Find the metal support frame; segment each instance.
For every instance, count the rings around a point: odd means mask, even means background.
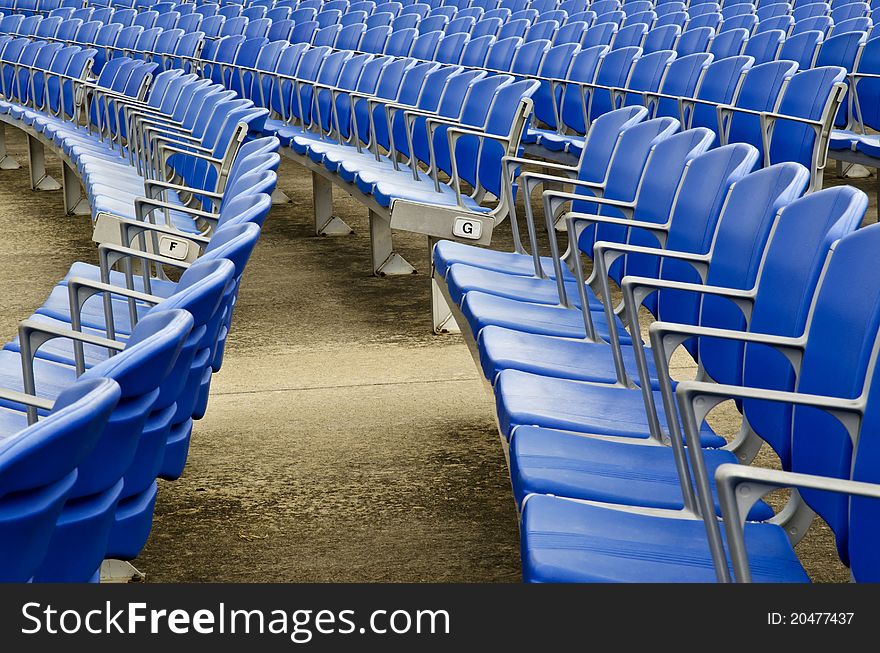
[[[312,171],[313,207],[315,233],[320,236],[339,235],[349,235],[354,233],[353,229],[338,216],[333,215],[332,181]]]
[[[62,179],[64,210],[67,215],[91,215],[91,209],[89,205],[88,200],[84,193],[79,179],[76,173],[67,162],[62,162]]]
[[[145,574],[137,569],[130,563],[125,561],[114,559],[107,559],[102,562],[100,570],[100,583],[120,583],[143,582],[145,579]]]
[[[407,275],[416,273],[416,269],[402,256],[393,249],[392,231],[389,217],[380,214],[370,208],[369,217],[371,244],[371,259],[373,272],[377,276]]]
[[[13,170],[18,169],[21,167],[20,163],[9,155],[7,149],[5,124],[0,122],[0,169],[7,170]]]
[[[276,187],[271,196],[272,205],[280,205],[285,204],[292,203],[292,199],[285,193]]]
[[[448,298],[448,292],[444,284],[442,288],[437,280],[438,276],[433,261],[433,250],[437,239],[429,236],[428,240],[429,250],[429,256],[431,263],[431,284],[432,306],[432,326],[435,334],[461,333],[461,329],[452,308],[451,302]]]
[[[32,190],[49,191],[56,190],[60,190],[62,187],[60,183],[48,174],[45,163],[45,153],[44,144],[29,134],[27,136],[31,186]]]

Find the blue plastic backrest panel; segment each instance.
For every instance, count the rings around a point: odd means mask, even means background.
[[[676,98],[681,97],[691,98],[695,96],[699,84],[713,60],[713,56],[708,53],[696,53],[676,58],[669,66],[659,91],[664,95],[673,97],[661,97],[656,103],[655,116],[669,116],[681,120],[689,120],[689,111],[682,117],[679,104]]]
[[[675,43],[681,32],[681,28],[677,25],[672,24],[655,27],[648,32],[642,45],[644,52],[648,53],[656,51],[673,49]]]
[[[641,56],[641,47],[628,47],[617,50],[613,50],[604,55],[599,65],[595,80],[595,85],[603,87],[621,88],[625,86],[635,60]],[[591,93],[589,105],[590,121],[616,107],[613,102],[612,91],[601,88],[597,88]]]
[[[637,23],[632,25],[628,25],[618,30],[612,42],[612,50],[630,47],[639,47],[647,31],[647,25],[641,23]]]
[[[692,162],[680,188],[674,209],[666,247],[671,250],[703,254],[709,253],[731,186],[741,180],[753,170],[758,160],[758,151],[747,144],[733,144],[714,149],[698,157]],[[657,314],[661,319],[693,324],[697,321],[699,302],[693,296],[673,291],[664,291],[659,294]],[[670,259],[663,261],[660,276],[665,279],[695,282],[700,282],[699,276],[690,266]]]
[[[486,68],[493,70],[510,70],[514,58],[518,49],[522,43],[522,37],[513,36],[504,39],[498,38],[491,48],[486,61]]]
[[[588,109],[589,95],[589,90],[582,91],[576,84],[566,84],[563,95],[561,113],[563,123],[577,133],[586,134],[587,126],[585,119],[585,108]],[[600,45],[582,49],[575,57],[569,72],[567,79],[577,82],[591,83],[595,78],[599,63],[603,55],[609,51],[607,46]]]
[[[853,120],[861,119],[866,126],[876,130],[880,125],[880,79],[861,79],[856,82],[855,90],[857,94],[859,114],[854,108]],[[858,71],[871,74],[880,74],[880,37],[875,37],[867,42],[859,60]]]
[[[781,30],[769,30],[751,37],[746,44],[743,54],[751,56],[755,59],[755,63],[759,64],[775,60],[780,47],[785,38],[785,33]]]
[[[570,43],[553,46],[549,49],[544,57],[539,73],[540,76],[549,79],[565,79],[572,64],[573,59],[580,49],[579,45]],[[556,114],[559,108],[562,97],[563,88],[557,85],[555,91],[551,91],[551,83],[542,80],[540,87],[533,97],[535,105],[534,110],[535,116],[550,127],[555,129],[557,121]]]
[[[783,163],[754,172],[737,183],[732,190],[716,233],[707,281],[711,285],[747,290],[754,287],[769,235],[779,210],[788,205],[803,193],[809,180],[809,174],[804,167],[794,163]],[[741,384],[743,348],[741,343],[730,341],[719,342],[701,341],[699,347],[699,358],[710,377],[721,383]],[[700,323],[706,326],[742,330],[746,326],[742,312],[726,299],[708,295],[703,299],[700,314]]]
[[[749,328],[753,332],[794,337],[800,336],[804,331],[810,307],[824,265],[833,243],[859,227],[867,207],[867,197],[860,191],[847,185],[813,193],[795,201],[784,210],[774,231],[761,272],[755,304]],[[779,455],[784,469],[790,469],[792,408],[785,404],[747,400],[743,402],[743,411],[751,426]],[[746,345],[743,381],[747,386],[789,391],[794,389],[795,376],[790,364],[780,353],[766,347]]]
[[[854,70],[856,60],[861,48],[867,43],[867,34],[863,32],[851,32],[832,36],[824,41],[821,46],[815,63],[816,67],[831,66],[840,66],[849,71]],[[845,127],[848,121],[846,103],[844,102],[839,109],[834,122],[836,127]]]
[[[794,76],[787,87],[779,108],[779,113],[814,120],[820,120],[831,96],[835,85],[846,82],[846,70],[835,65],[802,71]],[[808,167],[812,165],[813,155],[817,137],[815,132],[810,126],[790,121],[780,120],[774,125],[770,147],[770,162],[796,161]]]
[[[610,45],[618,29],[617,24],[608,22],[610,23],[601,23],[595,24],[587,30],[581,43],[582,47],[586,48],[601,45]]]
[[[707,51],[711,40],[714,35],[714,29],[710,27],[700,27],[698,28],[691,28],[684,32],[679,39],[675,48],[679,56],[683,56],[694,53]]]
[[[808,341],[798,385],[798,392],[853,399],[859,396],[880,325],[880,282],[869,263],[880,242],[880,227],[871,225],[847,236],[837,244],[820,288],[808,333]],[[792,446],[792,471],[844,478],[850,477],[852,464],[852,444],[848,434],[834,417],[810,407],[795,407]],[[847,495],[802,490],[802,497],[828,524],[836,534],[838,550],[844,563],[848,561],[849,540],[846,525],[849,503]],[[855,467],[862,478],[876,477],[876,460],[861,459]],[[876,389],[872,388],[872,419],[862,426],[862,438],[876,438],[876,432],[865,429],[876,424]],[[858,288],[857,300],[853,295],[853,288]],[[860,555],[864,557],[864,548],[860,548]],[[860,442],[859,455],[863,454]]]
[[[824,37],[821,31],[816,30],[812,30],[788,37],[783,44],[782,48],[779,55],[780,59],[792,60],[797,61],[801,70],[807,69],[811,67],[816,56],[818,47]]]
[[[626,88],[635,91],[624,95],[624,105],[645,105],[645,97],[637,91],[648,92],[655,92],[659,90],[660,84],[669,64],[675,59],[676,55],[671,49],[648,53],[636,60],[632,67],[630,75],[626,83]]]
[[[259,213],[268,212],[271,204],[266,195],[255,195],[251,199],[241,198],[230,203],[229,208],[230,214],[233,208],[253,210],[255,219],[244,222],[240,221],[233,223],[234,218],[222,227],[216,231],[205,251],[203,257],[222,258],[232,261],[236,268],[236,277],[240,277],[260,235]],[[246,204],[239,204],[233,205],[234,202],[244,202],[246,199]]]
[[[120,390],[118,384],[110,379],[80,380],[63,391],[56,400],[52,413],[20,433],[0,441],[0,498],[10,493],[34,489],[57,480],[72,471],[90,452],[100,436],[108,417],[120,398]]]
[[[469,179],[467,175],[473,175],[472,169],[476,169],[480,185],[497,197],[501,197],[502,166],[501,159],[508,153],[501,143],[493,140],[483,140],[478,143],[476,138],[464,136],[458,143],[456,152],[459,174],[473,185],[478,179]],[[503,136],[510,135],[517,112],[523,101],[534,96],[540,84],[535,80],[523,80],[499,88],[485,122],[487,132]],[[520,134],[514,135],[518,143]]]
[[[709,50],[714,56],[718,60],[733,56],[737,56],[741,54],[745,45],[749,38],[749,32],[743,28],[739,28],[726,31],[719,34],[712,40]]]
[[[753,66],[747,73],[736,99],[736,106],[755,111],[773,111],[777,105],[782,87],[797,71],[797,62],[783,61],[775,61]],[[730,119],[729,142],[748,142],[763,152],[760,118],[755,115],[735,112]]]
[[[751,68],[753,61],[752,57],[739,56],[713,62],[709,67],[703,77],[697,92],[697,98],[712,103],[728,104],[732,103],[744,73]],[[705,126],[717,131],[719,128],[718,124],[717,113],[713,105],[696,104],[692,111],[690,126]]]
[[[680,124],[676,119],[663,117],[645,121],[628,128],[619,136],[607,174],[607,182],[603,196],[610,199],[631,201],[635,199],[644,168],[653,147],[678,131]],[[621,242],[623,230],[607,225],[601,225],[597,228],[588,228],[583,231],[579,239],[579,246],[588,256],[592,256],[594,242],[601,240],[615,242]],[[572,211],[607,215],[620,216],[619,210],[603,207],[597,211],[595,205],[588,202],[573,202]]]

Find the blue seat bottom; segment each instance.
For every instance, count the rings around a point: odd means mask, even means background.
[[[532,582],[716,582],[716,577],[702,519],[637,514],[551,496],[531,495],[525,501],[521,531],[521,550],[524,581]],[[774,524],[749,522],[745,526],[745,538],[754,582],[810,582],[784,531]]]
[[[465,293],[475,290],[498,296],[527,302],[554,305],[559,304],[560,299],[555,279],[511,274],[454,262],[449,268],[445,277],[450,295],[455,302],[460,305]],[[566,281],[564,287],[568,301],[574,306],[579,308],[581,304],[576,281]],[[603,311],[603,304],[590,288],[585,288],[591,310]]]
[[[483,248],[447,240],[441,240],[434,246],[433,255],[433,262],[437,274],[443,278],[447,276],[448,268],[455,263],[460,263],[483,269],[492,270],[509,274],[528,276],[533,276],[535,268],[532,256],[513,252],[505,252]],[[550,257],[541,257],[541,264],[545,273],[551,278],[555,278],[553,262]],[[574,276],[568,268],[563,268],[564,279],[575,281]]]
[[[578,309],[528,303],[475,291],[466,294],[461,306],[462,313],[468,322],[474,335],[482,329],[490,324],[537,334],[567,338],[586,338],[586,332],[582,311]],[[597,337],[608,342],[610,338],[609,329],[604,312],[590,311],[592,321]],[[615,316],[619,342],[623,344],[631,344],[631,340],[621,321]]]
[[[541,376],[515,370],[507,370],[499,374],[495,387],[497,415],[501,431],[508,439],[514,426],[529,425],[586,433],[648,439],[649,427],[641,390]],[[719,448],[727,443],[704,423],[701,430],[701,442],[704,447]],[[662,429],[668,430],[660,393],[655,391],[653,395]]]
[[[505,369],[514,369],[546,376],[600,383],[615,383],[617,379],[611,348],[606,344],[527,333],[513,329],[490,325],[481,330],[479,337],[481,366],[487,379],[494,382],[498,374]],[[622,346],[624,366],[632,380],[638,383],[634,349],[630,346]],[[648,349],[646,360],[654,389],[660,389],[653,357]]]
[[[671,447],[639,442],[610,441],[575,433],[528,426],[515,428],[510,444],[510,473],[515,498],[519,506],[528,494],[552,494],[558,496],[624,505],[677,510],[684,508],[680,482]],[[714,493],[714,471],[720,464],[737,462],[734,453],[723,450],[706,450],[704,454]],[[774,513],[766,503],[758,502],[749,515],[749,521],[769,520]],[[714,494],[717,512],[721,514],[716,494]]]

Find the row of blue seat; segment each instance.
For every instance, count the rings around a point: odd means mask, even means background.
[[[842,98],[844,70],[820,59],[821,68],[799,72],[796,62],[782,61],[753,66],[749,56],[730,57],[713,63],[711,53],[677,57],[674,51],[661,51],[640,57],[639,47],[609,51],[603,46],[581,50],[576,45],[552,46],[546,40],[512,48],[510,43],[495,42],[488,52],[466,61],[470,69],[509,73],[541,82],[541,90],[533,96],[537,124],[530,128],[523,139],[533,152],[576,161],[580,155],[583,138],[594,118],[622,104],[643,104],[651,107],[653,116],[665,115],[685,120],[689,125],[711,127],[719,136],[719,142],[749,142],[760,150],[766,164],[787,160],[799,161],[811,169],[816,187],[820,186],[831,122]],[[282,121],[291,122],[299,129],[299,113],[292,109],[293,85],[323,84],[363,92],[374,91],[380,77],[358,78],[365,58],[355,56],[346,67],[329,65],[320,56],[304,58],[304,45],[269,47],[254,41],[226,42],[233,47],[220,47],[202,69],[219,82],[279,114]],[[399,101],[402,89],[389,79],[385,97]],[[287,143],[281,123],[270,121],[266,124]],[[244,71],[263,79],[263,84],[243,83]],[[324,138],[340,132],[334,124]],[[402,131],[394,144],[399,145],[404,136]],[[341,62],[346,53],[337,50]],[[465,49],[467,57],[475,53]]]
[[[2,580],[88,581],[96,579],[101,560],[111,557],[129,560],[137,556],[149,536],[158,478],[177,479],[186,461],[193,421],[205,414],[212,373],[220,368],[242,273],[270,207],[279,160],[277,139],[265,138],[242,143],[250,125],[266,116],[248,101],[181,70],[164,71],[151,80],[155,64],[119,57],[107,63],[98,78],[87,78],[93,50],[44,42],[26,42],[17,65],[0,64],[4,98],[0,104],[0,121],[25,131],[29,140],[50,147],[64,162],[66,200],[70,184],[83,184],[96,216],[114,220],[113,241],[99,245],[100,266],[76,262],[33,316],[20,324],[19,336],[0,351],[0,414],[5,436],[0,447],[3,559],[0,570]],[[163,272],[176,268],[184,273],[173,282]],[[142,271],[134,275],[132,263],[139,263]]]
[[[878,571],[871,549],[877,526],[876,506],[809,491],[811,486],[865,493],[862,486],[745,467],[763,443],[771,445],[786,471],[878,482],[870,430],[793,404],[834,407],[851,402],[853,413],[865,410],[880,317],[875,304],[857,311],[845,297],[854,279],[874,298],[880,291],[863,258],[878,242],[880,226],[858,230],[868,203],[863,193],[847,186],[805,194],[809,174],[800,164],[780,163],[754,172],[759,153],[749,145],[735,144],[710,149],[715,136],[703,128],[681,131],[674,118],[649,119],[643,107],[626,107],[601,116],[589,134],[575,185],[583,192],[544,191],[544,205],[552,257],[539,258],[534,216],[527,212],[529,248],[507,253],[442,240],[433,248],[434,278],[453,310],[494,398],[521,522],[523,574],[527,581],[695,582],[730,579],[728,552],[738,580],[807,581],[794,549],[816,512],[833,527],[841,556],[857,580],[876,580]],[[742,398],[743,430],[730,445],[703,422],[708,411],[727,397]],[[709,382],[673,384],[669,376],[669,357],[684,343]],[[759,498],[771,488],[789,483],[805,487],[779,519]],[[654,314],[650,349],[641,344],[638,309],[645,304]],[[564,260],[555,237],[554,217],[563,210],[570,255]],[[518,182],[572,183],[568,176],[525,171]],[[739,504],[731,498],[759,478],[768,481]],[[611,280],[623,287],[623,311],[613,311]],[[717,515],[722,516],[733,551],[724,551]],[[543,165],[540,161],[511,158],[507,166]],[[582,256],[593,259],[592,279],[585,279]],[[788,357],[771,352],[757,343],[776,346]],[[830,342],[842,355],[826,356]],[[846,430],[860,440],[857,452]]]

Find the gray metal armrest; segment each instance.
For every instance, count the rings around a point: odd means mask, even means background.
[[[4,388],[0,388],[0,399],[2,399],[36,409],[51,410],[54,406],[54,401],[31,395],[21,392]],[[36,420],[36,413],[32,421],[29,413],[28,416],[28,425],[33,424]]]
[[[35,384],[34,359],[39,348],[48,341],[57,338],[65,338],[81,343],[103,347],[115,352],[124,349],[124,345],[113,340],[29,319],[20,322],[18,330],[24,392],[29,395],[36,395]],[[29,424],[37,420],[37,406],[28,406],[28,412]],[[84,364],[83,360],[76,360],[76,371],[77,377],[84,372]]]
[[[717,576],[722,581],[730,581],[726,557],[718,520],[716,516],[709,477],[699,438],[700,426],[713,408],[729,399],[753,399],[818,408],[836,418],[846,430],[853,441],[857,441],[865,405],[865,398],[846,399],[799,393],[690,381],[684,381],[677,386],[676,395],[683,422],[688,454],[691,460],[699,507],[704,522]],[[743,580],[742,571],[742,566],[738,571],[738,579]]]
[[[789,488],[818,490],[876,499],[880,499],[880,485],[858,481],[731,464],[725,464],[718,467],[715,474],[715,479],[736,582],[751,582],[751,573],[744,536],[746,517],[752,506],[765,495],[778,489]],[[728,575],[719,577],[722,582],[728,582],[732,579]],[[727,567],[725,559],[725,572]]]

